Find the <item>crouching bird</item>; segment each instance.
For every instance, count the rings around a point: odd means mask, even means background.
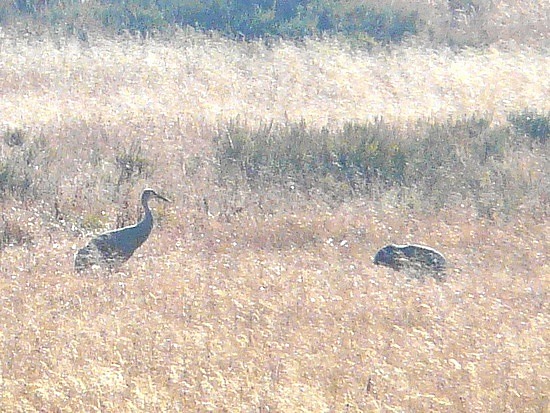
[[[153,227],[153,217],[150,209],[148,203],[150,199],[159,199],[167,202],[171,202],[166,198],[158,194],[153,189],[145,189],[141,195],[141,203],[144,209],[144,216],[142,220],[134,225],[106,232],[95,237],[84,247],[76,253],[74,264],[76,270],[81,271],[92,266],[97,265],[112,269],[128,260],[133,254],[147,239],[150,234]]]
[[[391,244],[384,247],[377,252],[374,258],[374,264],[386,266],[398,271],[404,269],[416,271],[416,275],[420,278],[425,273],[432,275],[437,280],[442,281],[445,277],[446,260],[443,255],[435,249],[425,246],[412,244],[404,245]]]

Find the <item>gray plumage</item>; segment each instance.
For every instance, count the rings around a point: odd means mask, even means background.
[[[395,270],[410,269],[419,270],[425,272],[429,272],[437,279],[442,280],[444,277],[444,273],[446,265],[446,261],[443,255],[435,249],[425,246],[412,244],[404,245],[390,244],[379,250],[374,257],[374,264],[386,266]]]
[[[151,189],[146,189],[142,192],[141,199],[141,203],[144,209],[144,216],[142,220],[135,225],[122,228],[101,234],[94,238],[84,247],[78,251],[75,257],[75,270],[80,271],[95,265],[105,266],[113,268],[129,259],[133,254],[147,239],[153,227],[153,217],[150,209],[148,203],[151,198],[155,198],[170,202],[169,200],[161,196]]]

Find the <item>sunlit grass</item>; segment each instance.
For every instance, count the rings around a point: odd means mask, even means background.
[[[11,249],[3,254],[2,273],[3,408],[90,410],[241,410],[256,409],[317,411],[355,409],[368,411],[407,410],[467,411],[478,410],[540,411],[544,403],[548,317],[548,264],[541,255],[547,247],[548,229],[538,225],[524,228],[469,219],[467,214],[449,213],[442,222],[426,217],[405,219],[393,211],[363,216],[364,208],[359,205],[316,216],[306,212],[250,225],[244,218],[233,223],[218,222],[213,231],[181,234],[169,228],[157,228],[144,248],[119,273],[78,276],[71,270],[70,241],[61,231],[55,244],[39,234],[32,248]],[[399,237],[408,227],[410,239],[430,241],[446,252],[453,265],[447,282],[407,280],[403,275],[371,265],[371,256],[381,241]],[[308,242],[301,246],[270,245],[271,237],[295,238],[302,227]]]
[[[503,154],[505,162],[526,182],[540,182],[540,191],[509,214],[481,214],[472,202],[455,202],[453,209],[425,210],[417,192],[377,189],[342,203],[318,192],[301,192],[289,184],[258,192],[239,179],[221,181],[213,172],[212,136],[236,115],[246,124],[304,119],[316,128],[380,116],[398,122],[430,118],[436,120],[487,112],[504,124],[508,111],[529,107],[549,111],[548,55],[544,51],[516,47],[452,52],[410,47],[372,53],[351,50],[334,41],[307,42],[302,46],[284,42],[269,48],[259,43],[242,44],[195,35],[168,42],[91,38],[89,46],[62,39],[3,39],[0,48],[0,122],[27,131],[26,144],[12,147],[0,141],[1,161],[19,159],[42,138],[46,149],[26,167],[31,181],[27,197],[7,190],[0,204],[0,344],[0,411],[273,411],[542,412],[548,407],[549,274],[548,177],[545,147]],[[117,219],[138,220],[137,196],[148,185],[174,200],[174,204],[153,206],[157,225],[147,243],[118,272],[77,275],[72,268],[73,255],[93,233],[116,226]],[[371,263],[377,249],[389,242],[428,244],[443,252],[450,264],[447,282],[420,281]],[[144,160],[148,172],[121,176],[119,157],[129,154]]]
[[[3,115],[2,122],[13,125],[46,124],[57,121],[116,122],[179,122],[196,128],[240,116],[252,124],[261,120],[305,120],[313,124],[340,123],[350,120],[365,120],[380,116],[390,120],[458,117],[475,113],[489,113],[502,122],[508,112],[530,107],[548,112],[549,72],[550,60],[544,51],[516,47],[484,50],[467,50],[457,53],[446,50],[430,50],[419,47],[405,47],[389,51],[369,52],[349,49],[342,42],[330,41],[307,42],[302,46],[283,41],[270,48],[258,43],[240,44],[226,40],[183,35],[171,42],[153,41],[116,41],[99,37],[84,46],[73,40],[3,40],[0,83],[3,93],[0,109]]]

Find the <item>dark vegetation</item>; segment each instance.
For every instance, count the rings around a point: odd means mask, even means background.
[[[3,143],[5,146],[0,154],[0,197],[12,196],[17,199],[22,200],[40,198],[41,192],[47,190],[48,182],[48,173],[54,161],[54,154],[47,141],[42,137],[29,138],[22,130],[18,129],[12,130],[8,129],[4,134]]]
[[[149,36],[169,31],[175,28],[191,26],[198,30],[217,31],[235,39],[248,39],[277,37],[300,39],[309,36],[340,35],[357,40],[364,44],[399,42],[408,36],[424,31],[433,35],[425,16],[427,10],[419,11],[420,5],[412,4],[404,8],[404,3],[365,1],[303,0],[276,1],[272,0],[247,1],[237,0],[91,0],[84,2],[73,0],[14,0],[0,4],[0,24],[5,25],[16,22],[26,21],[33,30],[40,25],[68,32],[86,40],[90,30],[103,29],[117,33],[131,33]],[[440,22],[447,22],[450,32],[456,24],[457,16],[482,15],[483,9],[474,1],[449,2],[448,8],[439,18]]]
[[[548,132],[540,132],[540,124],[548,124],[549,116],[528,110],[510,115],[511,126],[491,126],[490,121],[480,116],[438,123],[423,121],[404,127],[391,124],[381,120],[360,124],[348,124],[339,130],[317,129],[310,128],[304,123],[279,125],[267,124],[253,130],[236,121],[219,132],[216,141],[216,161],[220,182],[232,182],[236,179],[245,179],[253,188],[265,188],[274,184],[305,191],[320,191],[339,200],[357,196],[384,194],[393,189],[398,191],[403,201],[412,207],[439,208],[470,202],[474,204],[480,214],[490,217],[496,213],[509,213],[516,210],[537,191],[543,190],[549,179],[548,172],[543,170],[539,180],[537,171],[521,170],[522,166],[514,164],[520,155],[527,157],[534,152],[548,152],[547,142]],[[549,208],[542,196],[540,207]]]
[[[527,109],[520,113],[511,113],[508,117],[509,122],[512,124],[516,132],[521,135],[525,135],[536,141],[542,143],[546,143],[550,136],[550,112],[545,114],[543,113],[539,113],[534,110]]]
[[[436,210],[445,207],[455,207],[464,203],[474,205],[480,215],[491,217],[495,214],[508,214],[524,210],[527,205],[545,214],[549,206],[547,192],[550,179],[547,168],[549,115],[530,110],[509,114],[510,124],[494,127],[487,118],[474,116],[462,119],[450,119],[445,122],[420,121],[405,126],[392,124],[380,119],[372,122],[348,124],[337,130],[312,128],[304,123],[268,124],[252,128],[237,119],[220,128],[214,138],[214,167],[212,171],[219,187],[245,187],[253,191],[264,191],[276,188],[307,194],[319,194],[336,203],[359,197],[381,198],[393,193],[401,203],[415,209]],[[0,195],[23,201],[30,199],[48,199],[59,185],[55,180],[64,178],[51,173],[53,165],[60,162],[70,163],[41,136],[27,136],[22,130],[9,130],[4,133],[0,161]],[[117,193],[140,177],[154,177],[153,160],[143,153],[139,142],[132,142],[127,148],[122,146],[112,161],[115,181],[110,183]],[[97,162],[96,157],[112,158],[107,154],[95,154],[91,162]],[[210,164],[205,154],[201,165]]]
[[[321,194],[336,203],[358,197],[379,198],[393,192],[400,202],[412,208],[433,209],[456,206],[465,203],[475,205],[480,215],[491,217],[496,213],[505,215],[529,205],[544,213],[548,207],[547,190],[550,178],[544,163],[548,156],[548,115],[527,110],[509,115],[510,124],[494,127],[486,117],[472,117],[438,123],[423,120],[403,127],[380,120],[364,123],[350,123],[337,130],[311,128],[304,123],[268,124],[252,128],[236,119],[218,130],[214,140],[214,174],[219,186],[245,187],[255,191],[263,191],[277,187],[285,190]],[[48,197],[58,185],[55,176],[48,173],[56,162],[65,162],[63,153],[57,153],[44,138],[27,136],[20,130],[9,130],[4,133],[2,154],[0,158],[0,194],[20,200]],[[121,147],[112,164],[117,177],[114,187],[116,191],[140,177],[153,177],[152,161],[143,153],[139,142],[133,142],[127,148]]]

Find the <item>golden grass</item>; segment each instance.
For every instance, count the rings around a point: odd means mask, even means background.
[[[251,410],[274,411],[544,411],[548,386],[548,261],[548,228],[542,225],[523,228],[521,223],[496,225],[449,212],[442,221],[424,217],[401,220],[401,213],[369,211],[357,204],[326,214],[294,213],[258,225],[245,216],[232,224],[204,218],[201,227],[190,227],[185,235],[169,227],[157,230],[140,252],[119,274],[78,276],[71,269],[71,239],[59,231],[54,246],[41,230],[32,247],[8,249],[2,255],[2,411],[247,411]],[[406,280],[402,274],[372,266],[370,257],[383,240],[393,239],[408,229],[410,239],[435,243],[446,252],[453,266],[448,282]],[[299,227],[305,234],[302,246],[274,247],[268,239],[298,240]]]
[[[530,106],[549,111],[549,58],[544,51],[528,49],[451,52],[407,48],[372,54],[348,50],[335,41],[308,42],[302,47],[283,42],[270,49],[256,43],[246,45],[192,35],[166,43],[95,39],[86,47],[68,40],[4,39],[0,46],[0,111],[4,123],[42,135],[57,148],[60,162],[49,168],[39,197],[22,202],[6,199],[0,204],[3,221],[13,223],[29,238],[24,245],[6,246],[0,253],[0,410],[6,412],[59,411],[193,411],[542,412],[548,408],[549,373],[549,231],[545,212],[482,220],[467,206],[430,215],[385,202],[361,199],[334,207],[299,194],[251,194],[239,186],[220,188],[202,167],[192,168],[191,160],[207,163],[211,132],[218,124],[237,115],[250,122],[304,118],[314,126],[379,116],[398,120],[489,112],[501,122],[508,111]],[[160,187],[176,202],[169,206],[154,205],[159,224],[148,242],[118,273],[77,275],[72,269],[72,255],[85,241],[81,223],[92,221],[107,227],[121,211],[135,217],[134,201],[145,184]],[[444,252],[452,266],[447,282],[407,280],[401,273],[371,265],[374,252],[387,242],[417,242],[432,245]],[[137,178],[117,189],[116,153],[139,137],[148,156],[158,162],[151,178]],[[214,203],[209,217],[201,205],[205,196]],[[13,149],[1,143],[3,156]]]
[[[547,97],[550,93],[550,59],[545,51],[523,47],[464,51],[457,54],[448,50],[432,50],[411,47],[373,53],[351,50],[338,41],[311,41],[302,46],[284,42],[269,48],[259,43],[245,44],[193,35],[168,42],[115,41],[104,38],[93,39],[88,47],[79,45],[76,41],[55,39],[25,40],[8,38],[3,41],[0,68],[0,86],[3,92],[0,108],[4,123],[19,125],[74,121],[101,122],[178,122],[198,127],[240,116],[250,122],[273,120],[305,120],[313,124],[339,123],[349,120],[365,120],[380,116],[390,119],[447,118],[451,116],[459,117],[473,112],[493,114],[501,122],[509,111],[531,107],[546,111],[550,109]]]

